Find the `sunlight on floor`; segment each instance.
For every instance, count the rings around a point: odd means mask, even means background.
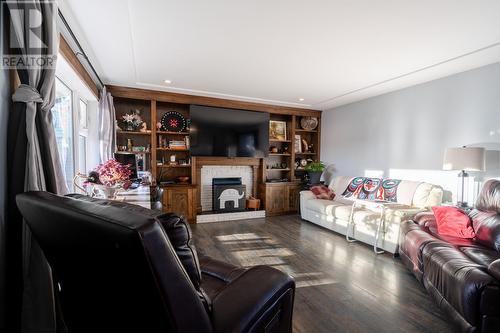
[[[231,253],[241,266],[248,267],[259,265],[267,265],[272,266],[294,277],[295,279],[297,288],[309,287],[338,283],[324,272],[297,272],[290,264],[288,259],[296,254],[291,250],[285,247],[280,246],[278,241],[270,237],[264,237],[254,233],[241,233],[239,234],[220,235],[215,237],[223,247],[227,247],[229,253]],[[330,244],[328,251],[332,251],[332,245]]]

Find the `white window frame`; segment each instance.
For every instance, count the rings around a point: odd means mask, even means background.
[[[76,138],[75,146],[78,148],[74,151],[77,151],[75,162],[78,164],[75,167],[75,171],[80,165],[79,157],[80,159],[79,149],[80,147],[79,142],[80,136],[85,137],[85,170],[76,170],[79,172],[86,174],[88,173],[88,165],[89,153],[88,144],[89,128],[88,130],[89,124],[89,102],[81,97],[76,91],[72,91],[76,100],[77,108],[77,112],[74,113],[77,119],[76,123],[78,124],[78,127],[75,126]],[[86,105],[86,121],[87,127],[83,128],[82,124],[80,124],[80,115],[81,111],[80,106],[81,106],[80,102]]]
[[[87,163],[89,155],[88,145],[88,141],[89,129],[88,131],[89,118],[88,109],[89,101],[80,96],[80,95],[77,91],[72,89],[64,80],[56,75],[56,78],[70,90],[72,95],[72,121],[73,129],[72,127],[73,145],[73,169],[75,173],[79,173],[88,174],[88,167]],[[79,170],[80,163],[79,158],[79,135],[86,137],[85,161],[86,160],[85,166],[86,170]],[[87,106],[87,128],[81,128],[80,119],[80,100]]]

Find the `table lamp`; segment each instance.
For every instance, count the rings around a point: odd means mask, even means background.
[[[443,163],[443,170],[460,170],[458,176],[462,182],[459,181],[457,193],[457,207],[467,207],[467,191],[468,189],[465,185],[465,181],[469,176],[466,171],[484,171],[485,167],[485,149],[480,147],[470,147],[462,146],[464,147],[448,148],[445,151]]]

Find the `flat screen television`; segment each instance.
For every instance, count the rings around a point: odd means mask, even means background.
[[[267,156],[269,148],[269,114],[264,112],[256,112],[243,110],[191,105],[190,108],[190,148],[192,156],[213,156],[236,157],[252,157],[261,158]]]

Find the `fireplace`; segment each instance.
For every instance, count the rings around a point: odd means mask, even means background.
[[[244,211],[246,202],[246,186],[242,184],[242,180],[241,177],[233,177],[229,178],[212,178],[212,210],[215,212],[231,212]]]

